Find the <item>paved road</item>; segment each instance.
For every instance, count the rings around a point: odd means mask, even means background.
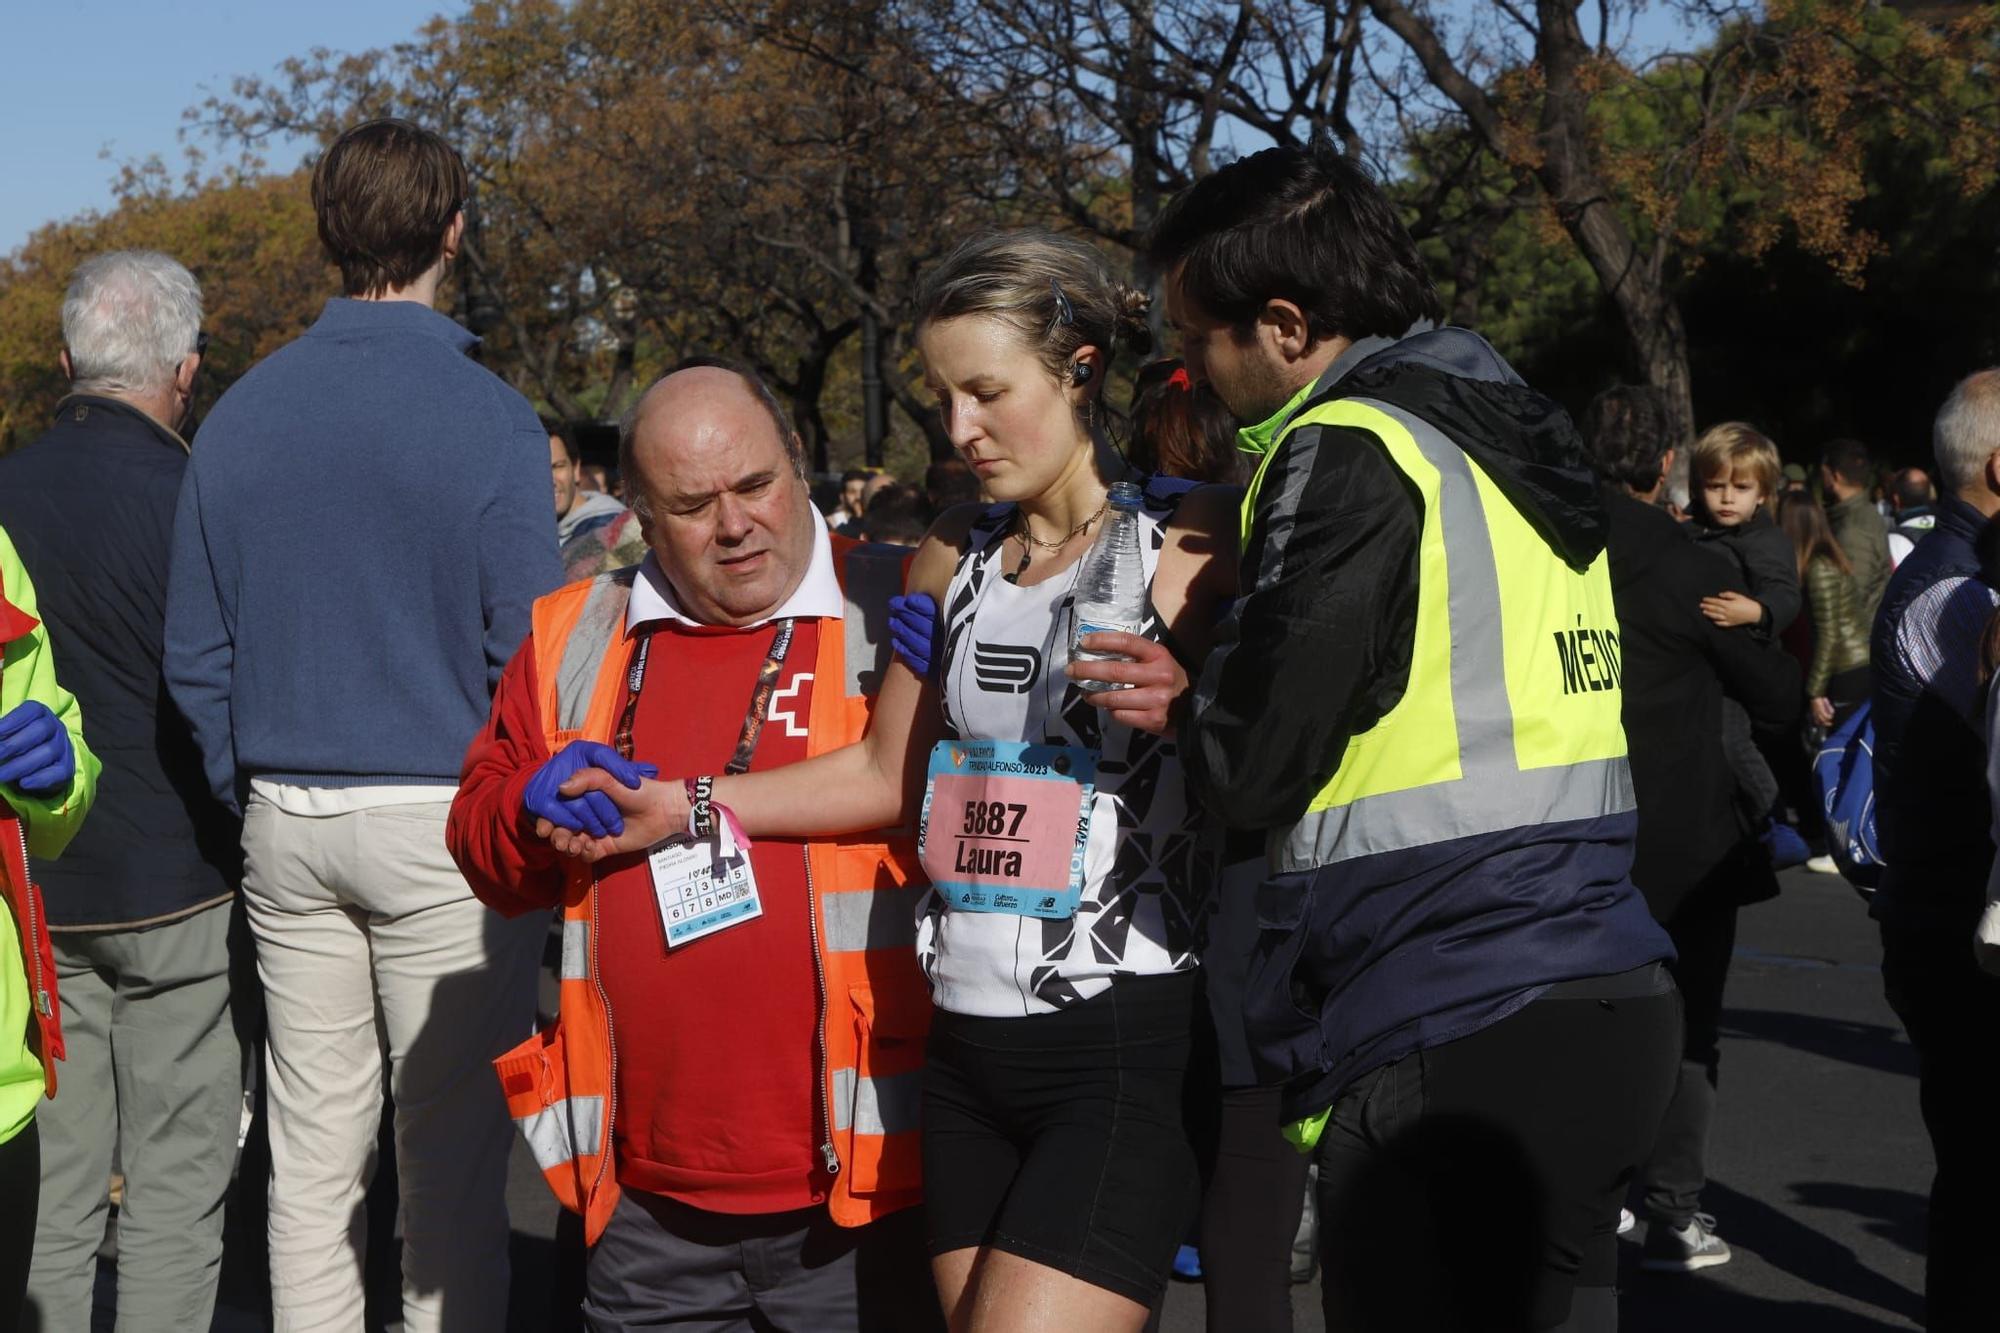
[[[1623,1326],[1627,1333],[1905,1330],[1919,1327],[1924,1204],[1932,1160],[1917,1113],[1913,1056],[1880,992],[1877,943],[1860,901],[1841,881],[1797,871],[1786,874],[1781,898],[1744,912],[1724,1023],[1723,1095],[1711,1150],[1712,1180],[1704,1201],[1738,1258],[1725,1267],[1694,1275],[1658,1276],[1636,1272],[1637,1244],[1627,1244]],[[514,1229],[514,1329],[549,1330],[556,1210],[523,1153],[516,1151],[509,1197]],[[234,1230],[217,1330],[259,1329],[263,1287],[251,1240]],[[1165,1333],[1195,1333],[1205,1327],[1199,1286],[1176,1283],[1160,1320]],[[1462,1223],[1468,1229],[1508,1226],[1505,1205],[1467,1198]],[[1298,1331],[1321,1330],[1315,1287],[1294,1289]],[[375,1307],[394,1310],[392,1261],[373,1264]],[[108,1306],[111,1283],[100,1281],[100,1295]]]
[[[1900,1330],[1920,1327],[1925,1205],[1933,1161],[1918,1113],[1914,1055],[1881,993],[1878,940],[1857,897],[1841,880],[1793,871],[1776,901],[1744,911],[1726,1003],[1722,1094],[1710,1150],[1711,1181],[1703,1200],[1738,1257],[1727,1267],[1674,1277],[1627,1272],[1623,1328],[1641,1333],[1675,1330]]]
[[[1780,898],[1744,911],[1726,1000],[1721,1098],[1710,1150],[1711,1181],[1703,1200],[1738,1257],[1730,1265],[1687,1276],[1638,1272],[1635,1262],[1645,1224],[1623,1246],[1621,1326],[1625,1333],[1773,1333],[1916,1329],[1921,1311],[1924,1202],[1933,1160],[1918,1116],[1914,1056],[1881,994],[1878,942],[1863,905],[1844,881],[1797,871],[1785,873]],[[1161,1326],[1172,1333],[1199,1333],[1205,1322],[1198,1288],[1176,1284]],[[1314,1295],[1295,1288],[1296,1329],[1301,1333],[1324,1329]],[[1482,1201],[1467,1198],[1462,1222],[1469,1230],[1509,1224]]]

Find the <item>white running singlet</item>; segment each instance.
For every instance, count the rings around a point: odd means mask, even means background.
[[[954,909],[934,890],[918,906],[918,951],[936,1005],[952,1013],[1000,1018],[1053,1012],[1105,991],[1117,977],[1169,973],[1194,968],[1200,865],[1198,825],[1174,742],[1109,721],[1064,674],[1080,561],[1033,588],[1009,582],[1003,548],[1016,520],[1013,505],[995,505],[980,516],[943,602],[946,634],[939,679],[947,725],[953,739],[1020,741],[1077,746],[1100,751],[1081,902],[1074,918],[1057,920]],[[1145,483],[1141,522],[1144,569],[1150,587],[1173,509],[1194,483],[1154,476]],[[1142,633],[1157,641],[1162,627],[1150,604]]]

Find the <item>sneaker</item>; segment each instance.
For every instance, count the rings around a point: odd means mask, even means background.
[[[1766,828],[1761,838],[1768,850],[1773,868],[1779,870],[1809,862],[1810,850],[1805,840],[1795,828],[1781,821],[1773,820]]]
[[[1729,1246],[1714,1233],[1715,1217],[1697,1212],[1685,1227],[1675,1228],[1665,1221],[1657,1220],[1652,1223],[1645,1242],[1640,1263],[1644,1270],[1662,1272],[1691,1272],[1728,1263],[1733,1256]]]
[[[1202,1276],[1199,1252],[1196,1246],[1182,1244],[1179,1248],[1173,1262],[1173,1273],[1176,1278],[1198,1282]]]
[[[1804,863],[1806,869],[1811,872],[1819,874],[1836,875],[1840,873],[1837,865],[1831,856],[1826,854],[1822,854],[1807,859]]]
[[[1631,1232],[1636,1227],[1636,1218],[1630,1209],[1621,1208],[1616,1235],[1623,1236]]]

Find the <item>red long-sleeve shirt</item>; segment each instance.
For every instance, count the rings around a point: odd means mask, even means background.
[[[817,1148],[816,991],[803,843],[769,838],[751,850],[763,916],[668,950],[647,864],[638,854],[602,863],[597,908],[598,971],[611,1008],[619,1050],[615,1144],[620,1184],[721,1213],[767,1213],[803,1208],[824,1199],[828,1183]],[[556,904],[564,881],[564,860],[537,836],[520,802],[528,778],[547,759],[532,638],[510,663],[499,684],[489,722],[468,753],[448,834],[451,848],[476,895],[509,915]],[[634,727],[634,756],[670,776],[720,772],[735,747],[758,669],[772,645],[774,628],[712,629],[667,621],[655,633]],[[816,621],[801,619],[786,659],[751,769],[762,770],[803,759],[817,635]]]

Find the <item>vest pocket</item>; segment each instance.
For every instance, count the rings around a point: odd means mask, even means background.
[[[869,1195],[916,1189],[920,1179],[920,1129],[925,1038],[932,1009],[921,985],[882,987],[856,984],[848,988],[854,1038],[851,1062],[843,1062],[834,1051],[830,1071],[833,1125],[846,1168],[845,1187],[856,1195]]]
[[[1309,964],[1315,894],[1312,874],[1267,878],[1256,888],[1256,912],[1259,937],[1246,974],[1243,1008],[1245,1026],[1254,1060],[1268,1082],[1322,1070],[1324,1044],[1319,1021],[1325,994]]]
[[[608,1107],[604,1096],[570,1096],[565,1036],[560,1021],[492,1061],[500,1081],[508,1112],[561,1206],[581,1214],[585,1204],[584,1158],[594,1162],[603,1152]]]

